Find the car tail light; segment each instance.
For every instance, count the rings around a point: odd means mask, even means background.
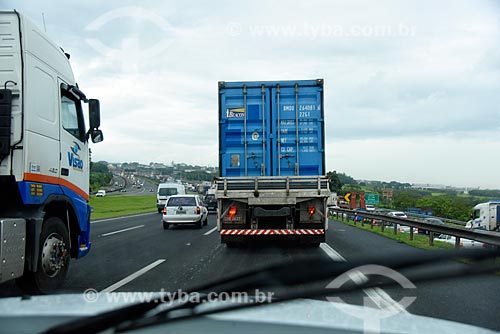
[[[198,206],[196,209],[196,214],[200,214],[201,210],[200,206],[199,208]]]
[[[232,207],[230,208],[228,213],[231,218],[235,216],[237,212],[237,208],[236,207]]]
[[[311,218],[312,214],[313,216],[316,210],[315,207],[311,206],[312,207],[308,207],[308,209],[307,209],[310,216]]]
[[[165,206],[163,209],[163,214],[166,215],[167,214],[167,210]]]

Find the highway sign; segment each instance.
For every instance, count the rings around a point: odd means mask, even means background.
[[[351,193],[348,193],[344,195],[344,197],[345,201],[350,202]]]
[[[374,205],[378,205],[379,203],[379,194],[377,193],[367,193],[366,192],[365,197],[366,204]]]

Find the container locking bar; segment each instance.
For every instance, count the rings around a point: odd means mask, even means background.
[[[265,147],[266,141],[265,136],[266,132],[265,125],[265,96],[266,90],[264,85],[261,85],[261,89],[262,107],[262,156],[261,171],[261,175],[265,176],[265,166],[266,160],[265,155],[266,157]]]
[[[296,82],[295,87],[295,110],[296,114],[295,117],[296,137],[296,156],[295,171],[295,175],[299,175],[299,168],[300,164],[299,157],[299,119],[299,111],[298,96],[299,88],[298,90],[298,85]]]
[[[244,158],[245,164],[245,176],[248,176],[248,155],[247,150],[248,152],[247,133],[247,87],[245,84],[243,87],[244,107],[244,136],[243,140],[244,144],[244,148],[245,160]]]

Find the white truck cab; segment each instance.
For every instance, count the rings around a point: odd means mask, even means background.
[[[12,279],[18,279],[20,286],[29,292],[42,293],[51,292],[61,285],[68,270],[69,259],[82,257],[90,251],[90,245],[89,166],[89,139],[96,143],[102,141],[103,136],[100,130],[100,106],[98,100],[88,99],[76,83],[69,61],[69,56],[40,29],[23,15],[15,11],[0,11],[0,223],[0,234],[3,240],[1,244],[0,283]],[[88,106],[90,127],[85,126],[83,104]]]
[[[493,200],[491,201],[477,204],[473,209],[474,210],[471,219],[467,222],[466,227],[469,228],[480,229],[492,231],[500,231],[500,200]]]

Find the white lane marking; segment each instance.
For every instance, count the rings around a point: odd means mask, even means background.
[[[204,233],[205,236],[209,235],[217,230],[217,227],[215,227],[210,230]]]
[[[329,245],[325,243],[321,243],[320,246],[321,249],[333,260],[337,262],[347,262],[347,260],[330,246]]]
[[[123,279],[104,289],[100,292],[111,292],[119,288],[137,278],[167,260],[165,259],[160,259],[156,261],[143,268],[128,276]]]
[[[110,221],[123,219],[144,216],[148,215],[157,214],[156,212],[152,212],[150,213],[146,213],[133,215],[123,216],[111,218],[99,220],[93,221],[91,221],[91,224],[97,223]]]
[[[363,290],[368,297],[380,308],[389,310],[390,309],[395,309],[403,313],[409,313],[403,306],[394,300],[382,289],[378,287],[373,288],[368,288]],[[325,243],[321,243],[320,247],[333,261],[340,262],[347,262],[347,260],[339,253],[335,250],[329,245]],[[357,272],[350,278],[356,283],[360,284],[368,281],[368,277],[361,272]]]
[[[124,229],[111,232],[102,234],[99,236],[107,236],[132,230],[146,226],[144,225],[138,225],[140,226],[136,226]]]

